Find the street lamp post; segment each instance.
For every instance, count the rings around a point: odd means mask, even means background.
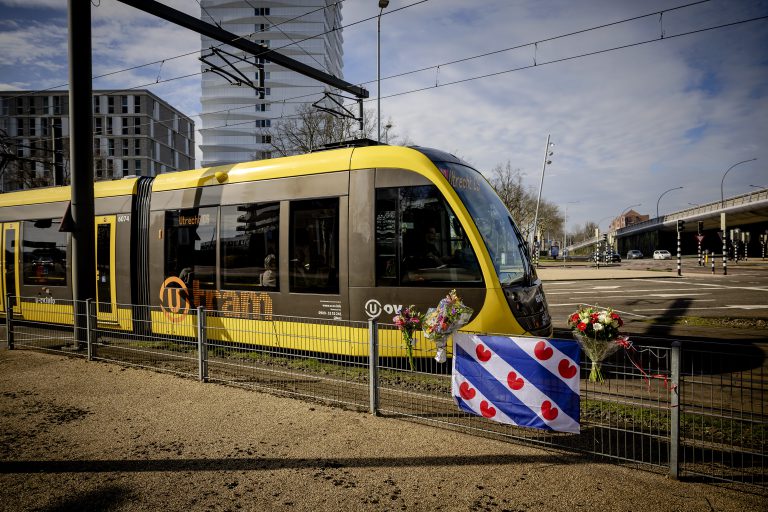
[[[549,157],[553,155],[553,152],[549,149],[554,146],[554,143],[550,142],[551,135],[548,135],[545,149],[545,153],[540,184],[536,206],[532,234],[532,245],[535,251],[536,234],[538,218],[538,214],[543,185],[544,176],[547,165],[552,163]]]
[[[755,158],[751,159],[739,162],[731,166],[724,174],[721,181],[721,207],[724,207],[724,192],[723,190],[724,180],[727,174],[735,167],[744,163],[758,160],[756,159],[758,158]]]
[[[384,8],[388,6],[390,0],[379,0],[378,5],[380,8],[380,12],[378,16],[377,35],[377,135],[377,142],[381,144],[381,90],[380,86],[381,78],[381,54],[380,50],[381,44],[380,38],[381,30],[381,17]]]
[[[657,220],[659,217],[659,206],[660,200],[663,196],[669,192],[675,190],[682,189],[685,187],[682,186],[669,189],[662,193],[659,197],[657,201],[657,210],[656,214]]]

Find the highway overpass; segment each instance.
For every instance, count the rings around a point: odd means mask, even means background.
[[[655,249],[666,249],[675,255],[677,220],[685,221],[685,228],[681,236],[682,254],[696,254],[698,249],[696,236],[699,222],[703,223],[702,249],[722,253],[722,242],[717,232],[721,229],[721,217],[725,214],[726,231],[730,237],[730,230],[739,229],[738,241],[742,239],[741,233],[749,233],[750,241],[748,245],[749,257],[761,256],[760,235],[768,235],[768,188],[728,198],[724,200],[692,207],[635,224],[607,233],[612,244],[623,256],[630,249],[640,249],[648,258]],[[596,239],[592,238],[571,245],[567,248],[569,252],[596,244]]]

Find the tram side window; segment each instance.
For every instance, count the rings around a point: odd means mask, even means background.
[[[479,286],[483,283],[478,261],[460,222],[435,186],[386,188],[376,189],[376,273],[378,286]]]
[[[66,254],[67,250],[68,233],[59,231],[61,219],[42,219],[34,221],[24,221],[23,231],[22,250],[23,284],[28,285],[53,286],[66,286],[67,282]]]
[[[165,276],[178,276],[191,290],[195,287],[206,289],[216,289],[216,230],[217,208],[195,208],[181,210],[167,211],[165,218]]]
[[[279,250],[279,203],[251,203],[239,205],[221,207],[220,237],[221,241],[221,267],[222,289],[260,289],[275,290],[279,287],[278,272]]]
[[[338,257],[339,251],[339,198],[322,199],[295,201],[291,202],[290,221],[290,253],[289,284],[291,292],[319,293],[339,293]]]

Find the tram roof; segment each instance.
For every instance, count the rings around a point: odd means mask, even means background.
[[[262,180],[370,168],[398,168],[411,169],[426,174],[435,170],[434,166],[426,155],[420,151],[408,147],[380,145],[374,146],[326,150],[300,155],[226,165],[158,175],[153,182],[153,192]]]
[[[0,207],[19,206],[19,205],[49,203],[67,201],[71,199],[71,186],[56,187],[37,188],[0,194]],[[131,195],[135,194],[138,180],[135,178],[109,181],[99,181],[94,184],[94,198],[102,198]]]

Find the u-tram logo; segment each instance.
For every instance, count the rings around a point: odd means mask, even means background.
[[[178,323],[184,320],[188,313],[190,308],[190,304],[188,299],[189,293],[186,285],[179,277],[171,276],[166,279],[163,283],[160,290],[160,305],[163,312],[168,320],[174,323]]]

